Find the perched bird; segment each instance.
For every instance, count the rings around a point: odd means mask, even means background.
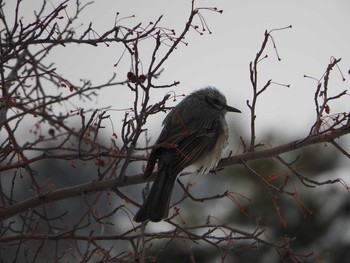
[[[149,177],[153,172],[156,162],[158,162],[158,172],[156,178],[146,199],[134,218],[135,222],[141,222],[147,220],[158,222],[167,217],[168,213],[171,194],[177,177],[186,167],[193,165],[198,168],[199,173],[205,173],[216,167],[223,151],[228,146],[228,128],[225,116],[227,112],[240,112],[238,109],[228,106],[225,97],[220,91],[213,87],[207,87],[193,92],[172,109],[163,121],[163,128],[150,154],[144,175],[145,178]]]

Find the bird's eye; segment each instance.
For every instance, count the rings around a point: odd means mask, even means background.
[[[216,98],[214,98],[213,101],[214,104],[220,105],[220,101]]]
[[[211,97],[207,97],[206,100],[213,108],[220,109],[222,107],[222,103],[219,99],[214,97],[215,98]]]

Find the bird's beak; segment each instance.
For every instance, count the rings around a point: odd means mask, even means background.
[[[241,111],[233,107],[226,105],[225,107],[226,111],[230,112],[234,112],[241,113]]]

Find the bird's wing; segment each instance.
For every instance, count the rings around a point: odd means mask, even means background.
[[[203,154],[209,153],[214,147],[217,141],[219,135],[222,131],[221,121],[215,113],[210,108],[201,106],[188,100],[187,104],[181,103],[169,113],[163,122],[163,128],[156,143],[154,145],[148,160],[144,175],[145,178],[151,175],[157,160],[161,158],[164,164],[169,165],[169,169],[175,174],[179,174],[183,169],[192,164]]]
[[[197,129],[186,130],[179,128],[176,129],[177,133],[173,130],[169,137],[161,143],[164,145],[159,145],[159,157],[164,159],[164,161],[169,163],[170,168],[176,175],[180,172],[185,168],[189,166],[199,159],[203,154],[209,154],[211,150],[213,150],[218,138],[218,136],[222,131],[222,127],[220,120],[216,119],[211,121],[207,123],[202,123],[202,126]]]

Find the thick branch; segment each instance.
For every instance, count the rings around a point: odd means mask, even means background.
[[[223,168],[240,162],[240,160],[248,161],[272,157],[298,149],[311,145],[328,142],[332,142],[333,140],[350,133],[350,124],[342,127],[328,132],[313,135],[309,136],[304,139],[297,140],[265,150],[249,152],[242,154],[223,159],[219,162],[217,168]]]
[[[125,177],[124,182],[117,181],[117,179],[113,179],[101,181],[95,181],[61,189],[41,194],[11,206],[4,208],[0,210],[0,221],[9,218],[25,211],[44,204],[64,199],[81,196],[98,191],[105,191],[120,187],[153,181],[157,173],[153,173],[149,178],[143,180],[143,175],[141,174]],[[250,161],[265,158],[269,158],[288,152],[308,146],[320,143],[332,142],[336,139],[350,133],[350,122],[348,124],[340,128],[327,132],[315,135],[309,136],[304,139],[297,140],[265,150],[249,152],[223,159],[219,163],[217,168],[222,168],[241,163],[241,161]]]

